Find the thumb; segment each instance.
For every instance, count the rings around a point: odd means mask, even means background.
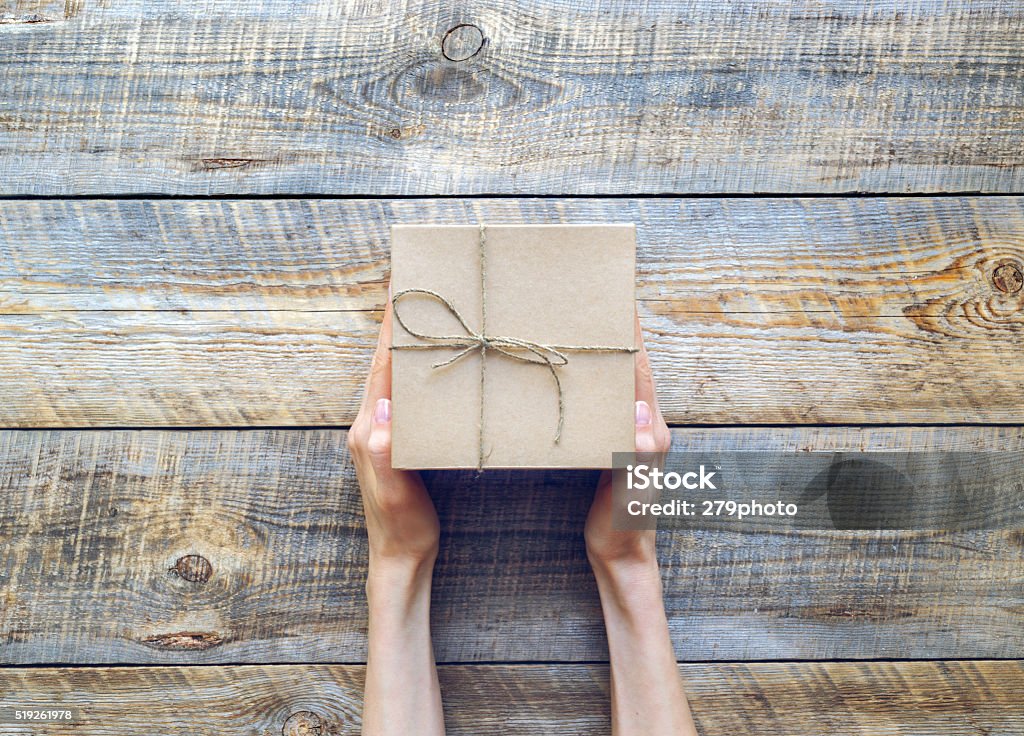
[[[654,418],[652,409],[648,402],[641,400],[635,402],[635,436],[636,452],[641,453],[653,453],[657,451],[658,445],[654,430]]]
[[[391,469],[391,432],[392,402],[387,398],[379,398],[376,402],[373,409],[371,427],[366,447],[372,463],[377,470]]]

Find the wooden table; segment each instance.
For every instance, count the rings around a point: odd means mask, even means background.
[[[388,272],[388,227],[392,222],[635,222],[639,228],[638,299],[661,398],[679,447],[747,449],[1024,449],[1024,186],[1024,3],[1008,0],[836,0],[439,2],[435,0],[0,0],[0,390],[0,662],[0,703],[79,706],[75,726],[0,725],[0,734],[358,734],[365,637],[365,529],[345,442],[380,319]],[[702,734],[1022,735],[1024,727],[1024,530],[997,528],[956,532],[667,532],[659,538],[673,639]],[[432,474],[444,535],[434,600],[435,641],[451,734],[607,734],[607,660],[598,602],[580,538],[593,473]]]

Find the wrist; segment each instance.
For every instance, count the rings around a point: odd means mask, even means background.
[[[638,577],[659,577],[659,564],[654,544],[641,544],[637,543],[626,548],[622,545],[617,546],[613,553],[604,553],[587,546],[587,558],[596,576],[611,583],[623,582]]]
[[[367,594],[372,605],[374,600],[385,596],[391,600],[409,600],[425,594],[429,597],[434,565],[435,556],[421,557],[416,556],[390,557],[375,555],[371,552],[369,559],[368,571],[366,584]]]
[[[656,535],[653,530],[633,531],[600,530],[599,525],[590,524],[585,530],[586,555],[596,575],[616,579],[637,574],[648,574],[652,571],[657,572],[658,563],[656,547]]]
[[[616,603],[619,608],[643,608],[654,603],[662,605],[662,582],[656,557],[647,558],[604,560],[591,560],[599,591],[603,599]]]

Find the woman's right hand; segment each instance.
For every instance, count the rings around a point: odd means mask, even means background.
[[[367,649],[362,732],[365,736],[405,736],[414,733],[424,736],[443,736],[445,729],[439,684],[432,647],[429,622],[431,580],[439,543],[439,523],[435,508],[418,473],[391,468],[391,301],[386,306],[377,347],[360,410],[348,434],[348,444],[361,490],[369,544],[369,562],[366,586],[368,606]]]
[[[439,539],[439,523],[435,508],[419,474],[414,471],[396,470],[391,467],[391,303],[389,298],[386,306],[378,341],[361,408],[348,434],[348,448],[354,463],[361,492],[369,542],[371,576],[378,572],[391,570],[410,572],[431,569],[437,555]]]

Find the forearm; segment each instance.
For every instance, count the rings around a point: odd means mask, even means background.
[[[612,736],[692,736],[696,732],[679,675],[667,623],[657,562],[653,561],[617,566],[594,565],[608,637],[611,668]]]
[[[439,685],[430,634],[429,617],[432,564],[414,570],[389,568],[371,563],[367,586],[369,610],[368,653],[363,710],[363,735],[368,736],[407,736],[412,733],[434,736],[445,734]]]

